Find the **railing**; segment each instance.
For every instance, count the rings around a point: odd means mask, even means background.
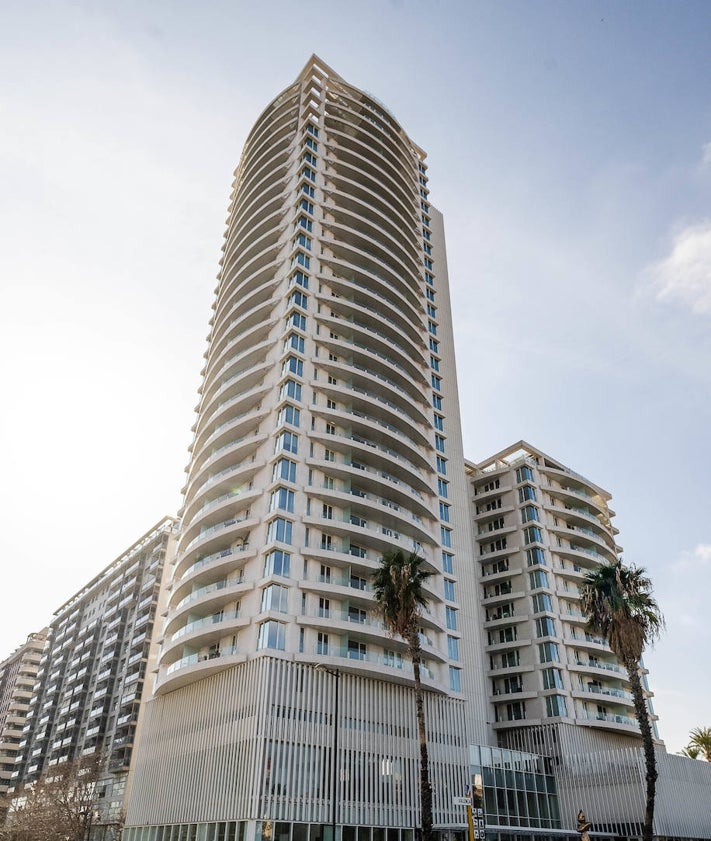
[[[589,720],[607,721],[630,726],[638,727],[638,723],[636,719],[625,716],[602,713],[595,713],[584,711],[583,717]]]
[[[196,653],[186,656],[167,667],[166,672],[166,676],[181,668],[200,662],[211,660],[236,654],[238,651],[237,646],[230,646],[215,650],[205,654]]]
[[[239,618],[240,614],[240,610],[236,610],[226,613],[217,613],[205,618],[188,623],[171,635],[170,639],[175,640],[184,635],[199,628]]]
[[[313,647],[313,655],[324,656],[349,660],[349,661],[362,662],[383,667],[395,669],[408,675],[412,675],[413,669],[411,662],[400,658],[397,654],[389,655],[371,653],[357,649],[350,649],[345,645],[317,644]],[[428,666],[421,664],[420,668],[421,674],[432,680],[436,679],[434,674]]]
[[[588,661],[576,660],[574,664],[581,666],[592,668],[603,669],[621,674],[625,673],[625,670],[617,664],[607,663],[589,660]]]
[[[194,591],[185,597],[175,606],[176,611],[181,608],[186,604],[207,594],[213,592],[229,587],[240,584],[244,582],[244,576],[241,572],[240,575],[234,578],[227,578],[206,586]]]

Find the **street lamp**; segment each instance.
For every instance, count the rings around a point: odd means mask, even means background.
[[[330,669],[322,664],[317,664],[314,670],[324,672],[335,678],[335,689],[333,713],[333,736],[332,759],[332,813],[331,817],[332,835],[331,841],[336,841],[337,809],[338,781],[337,755],[338,751],[338,727],[339,705],[339,687],[341,674],[339,669]]]

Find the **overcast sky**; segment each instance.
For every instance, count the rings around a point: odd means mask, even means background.
[[[691,727],[711,726],[708,597],[711,585],[711,6],[708,2],[342,2],[192,2],[4,0],[0,12],[0,334],[2,393],[0,658],[49,620],[53,610],[179,503],[233,170],[249,128],[270,99],[294,80],[312,52],[387,105],[415,141],[429,152],[431,199],[445,214],[466,454],[476,462],[523,437],[612,492],[625,559],[648,568],[669,628],[647,660],[662,735],[673,752],[685,745]]]

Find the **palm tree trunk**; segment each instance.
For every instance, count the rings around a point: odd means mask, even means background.
[[[420,746],[420,788],[422,841],[433,841],[433,817],[432,790],[429,777],[429,766],[424,707],[424,697],[421,682],[420,670],[421,654],[419,640],[416,633],[409,640],[410,654],[413,666],[416,713]]]
[[[651,726],[646,701],[644,696],[638,662],[632,659],[624,660],[624,665],[628,672],[633,698],[635,713],[641,732],[644,750],[646,770],[646,803],[645,820],[643,830],[643,841],[653,841],[653,824],[657,776],[656,761]]]

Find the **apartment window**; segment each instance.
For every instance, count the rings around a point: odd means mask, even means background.
[[[338,383],[337,379],[334,377],[330,375],[328,375],[327,382],[328,384],[333,385],[337,385]]]
[[[516,702],[507,704],[504,709],[497,707],[497,720],[506,720],[510,721],[517,720],[524,720],[526,717],[526,709],[525,702]]]
[[[434,302],[435,298],[435,292],[434,290],[430,288],[426,288],[426,296],[427,300]]]
[[[290,318],[291,319],[287,319],[287,326],[291,325],[292,326],[305,331],[306,329],[306,317],[302,314],[298,312],[293,312]]]
[[[541,663],[554,662],[559,662],[560,658],[559,657],[558,645],[553,642],[545,642],[538,645],[539,651],[539,660]]]
[[[310,164],[317,165],[317,157],[310,152],[306,150],[302,156],[302,160]]]
[[[518,667],[520,664],[520,654],[518,650],[510,650],[512,651],[503,652],[500,657],[501,668],[507,668]]]
[[[437,471],[445,476],[447,473],[447,468],[446,470],[447,460],[440,456],[436,456],[436,463]]]
[[[430,366],[432,370],[439,372],[440,368],[439,367],[440,364],[438,359],[430,354]]]
[[[299,383],[293,380],[288,380],[281,386],[280,396],[281,400],[287,397],[301,402],[302,387]]]
[[[427,272],[425,272],[425,277],[426,283],[430,285],[434,285],[434,277],[431,273]]]
[[[305,145],[314,152],[318,152],[318,146],[317,142],[310,137],[305,138]]]
[[[264,570],[264,575],[279,575],[285,577],[289,577],[290,571],[290,554],[281,550],[273,550],[265,557]]]
[[[567,712],[565,698],[559,695],[546,696],[546,712],[548,717],[554,717],[567,716]]]
[[[524,542],[525,544],[529,544],[535,542],[542,542],[542,532],[540,528],[536,526],[531,526],[523,530]]]
[[[301,172],[301,176],[313,182],[317,181],[316,180],[316,172],[306,165]]]
[[[538,565],[546,565],[546,562],[544,550],[537,547],[526,549],[527,566]]]
[[[299,290],[295,290],[292,294],[289,299],[289,304],[299,307],[302,309],[308,309],[308,296]],[[304,258],[308,261],[309,258]]]
[[[555,668],[546,668],[541,671],[543,687],[546,690],[550,689],[563,688],[562,675],[560,670]]]
[[[427,303],[427,313],[430,318],[436,318],[436,308],[433,304],[429,303]]]
[[[319,580],[324,583],[331,583],[331,567],[323,564],[320,567],[320,575]]]
[[[442,561],[443,571],[446,573],[453,574],[453,555],[450,553],[442,551]]]
[[[294,266],[299,265],[306,269],[310,269],[310,257],[306,254],[298,250],[292,259],[292,265]],[[306,308],[306,304],[297,303],[296,305]],[[289,302],[293,303],[293,295]],[[298,293],[294,293],[295,296]]]
[[[296,482],[296,463],[285,458],[281,458],[274,464],[272,479],[274,480],[283,479],[292,482]]]
[[[444,427],[444,418],[436,414],[434,416],[434,428],[440,431],[443,431]]]
[[[448,482],[442,478],[438,477],[438,491],[439,495],[445,498],[448,498]]]
[[[269,523],[267,535],[267,542],[279,542],[289,544],[292,542],[292,522],[281,518],[277,518]]]
[[[330,608],[330,599],[320,597],[319,600],[318,616],[321,618],[330,618],[331,613]]]
[[[290,334],[285,342],[284,350],[292,349],[298,351],[296,352],[304,353],[305,349],[305,341],[303,337],[297,334]]]
[[[540,593],[532,596],[532,605],[534,613],[547,612],[552,612],[552,604],[550,595],[547,593]]]
[[[445,579],[444,582],[444,594],[446,599],[451,601],[455,601],[455,584],[453,581]]]
[[[303,361],[293,356],[289,356],[284,362],[282,369],[282,374],[291,373],[299,376],[303,376]]]
[[[536,620],[536,636],[539,638],[547,636],[555,636],[555,624],[553,619],[549,617],[542,617],[537,619]]]
[[[306,127],[306,130],[315,137],[319,137],[319,132],[318,128],[313,125],[312,123],[308,123]]]
[[[316,653],[320,655],[329,655],[329,637],[327,633],[319,632],[317,636],[317,648]]]
[[[301,192],[305,194],[311,198],[315,198],[315,192],[313,188],[309,185],[305,183],[301,185]]]
[[[293,514],[294,508],[294,491],[283,488],[278,488],[272,492],[270,500],[270,511],[279,510],[283,510]]]
[[[429,339],[429,349],[434,353],[438,353],[439,351],[439,341],[431,337]]]
[[[451,548],[452,542],[452,530],[441,526],[441,541],[442,545],[448,548]]]
[[[442,405],[443,405],[441,396],[433,393],[432,398],[433,407],[438,410],[442,411]]]
[[[535,570],[529,573],[529,581],[531,589],[535,589],[541,587],[549,587],[548,577],[547,574],[544,570]]]
[[[301,209],[312,215],[314,214],[314,205],[306,199],[301,199],[299,206]]]
[[[461,669],[454,667],[450,666],[449,668],[450,690],[457,692],[461,692]]]
[[[535,488],[529,485],[526,485],[518,489],[519,502],[531,501],[535,501],[537,500]]]
[[[394,651],[385,649],[383,660],[385,666],[402,669],[403,665],[403,659],[401,654]]]
[[[523,466],[516,469],[516,479],[517,483],[529,482],[533,482],[533,472],[529,466]]]
[[[433,262],[430,258],[426,257],[425,257],[423,262],[425,267],[429,270],[433,270]]]
[[[366,610],[354,607],[349,607],[348,610],[347,618],[349,622],[353,622],[363,624],[366,622],[367,617]]]
[[[349,586],[354,589],[365,591],[367,588],[367,583],[366,579],[362,577],[352,573],[349,579]]]
[[[349,640],[347,647],[347,655],[349,659],[365,660],[367,655],[367,648],[365,643],[352,640]]]
[[[288,424],[296,427],[300,427],[300,409],[288,404],[280,410],[278,417],[278,424]]]
[[[329,449],[324,449],[324,460],[327,461],[334,462],[335,460],[335,452]]]
[[[293,246],[295,247],[299,246],[304,248],[307,250],[311,250],[312,246],[312,242],[311,238],[300,232],[293,240]]]
[[[300,216],[297,221],[298,226],[304,229],[308,232],[312,232],[313,224],[311,220],[304,216]]]
[[[446,627],[450,630],[457,630],[457,610],[451,607],[445,607],[446,619]]]
[[[328,409],[334,410],[338,409],[336,401],[330,400],[332,399],[327,399],[327,401],[326,405]]]
[[[521,509],[521,515],[522,523],[526,524],[525,523],[533,521],[539,521],[540,519],[538,510],[535,506],[527,505]],[[535,538],[539,543],[541,538]]]
[[[262,592],[262,597],[261,608],[262,612],[272,610],[283,613],[287,613],[288,592],[288,588],[280,585],[273,584],[266,586]]]
[[[330,505],[324,503],[322,506],[322,517],[326,519],[333,519],[333,507]]]
[[[434,322],[430,321],[428,321],[428,330],[431,335],[436,336],[437,334],[437,326]]]
[[[277,451],[287,451],[296,454],[298,451],[298,435],[284,430],[277,438]]]
[[[439,505],[440,519],[444,522],[450,522],[450,506],[440,501]]]
[[[445,452],[445,439],[436,433],[435,437],[435,441],[436,449],[440,452]]]
[[[337,429],[335,425],[330,423],[326,423],[325,428],[325,433],[331,435],[335,435],[337,431]]]
[[[285,630],[286,626],[282,623],[271,620],[261,624],[259,627],[258,638],[258,649],[266,649],[285,650]]]
[[[451,636],[447,636],[448,650],[448,655],[450,660],[459,661],[459,642],[458,638]]]

